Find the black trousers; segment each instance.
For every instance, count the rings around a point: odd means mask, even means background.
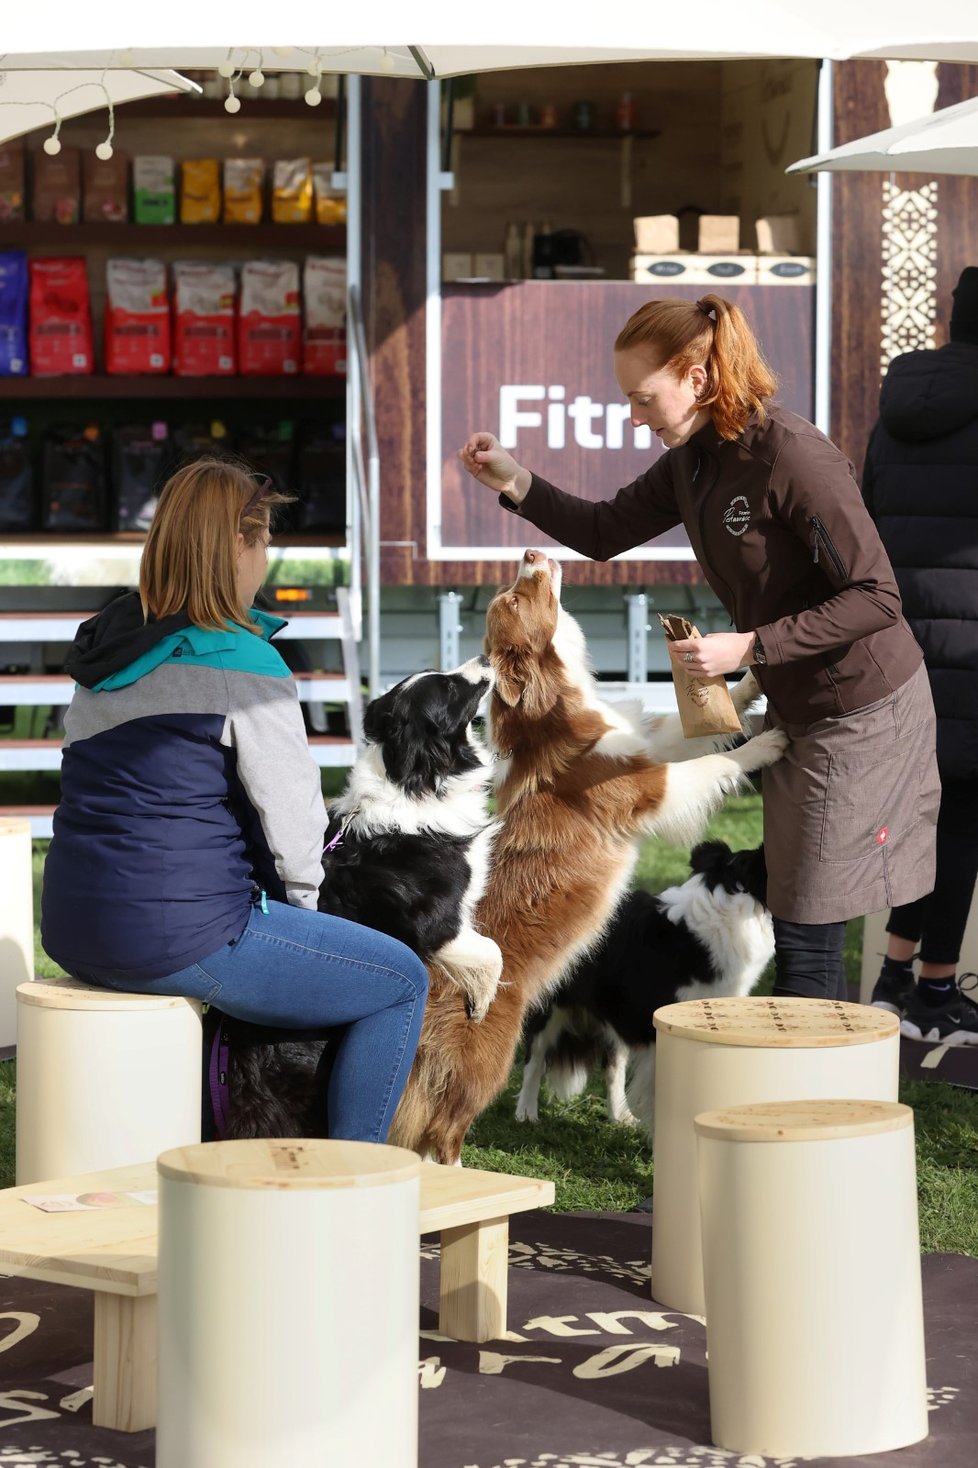
[[[845,1000],[849,995],[842,956],[846,923],[802,924],[774,918],[773,922],[775,938],[775,982],[772,994],[779,996]]]
[[[890,934],[920,944],[920,958],[926,962],[941,965],[957,964],[978,876],[978,781],[943,783],[936,835],[936,878],[933,893],[914,902],[892,910],[886,930]]]

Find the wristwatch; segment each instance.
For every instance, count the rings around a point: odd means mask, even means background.
[[[755,634],[752,651],[752,659],[755,664],[762,665],[766,665],[767,661],[763,646],[761,642],[759,634]]]

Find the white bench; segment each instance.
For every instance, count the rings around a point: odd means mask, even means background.
[[[94,1297],[94,1424],[122,1431],[140,1431],[155,1425],[158,1261],[157,1207],[133,1202],[97,1210],[47,1213],[23,1201],[31,1195],[144,1192],[157,1190],[156,1161],[0,1190],[0,1270],[13,1275],[92,1290]],[[553,1182],[424,1162],[421,1169],[420,1234],[441,1233],[439,1330],[457,1340],[481,1341],[499,1338],[506,1330],[509,1215],[553,1204]]]

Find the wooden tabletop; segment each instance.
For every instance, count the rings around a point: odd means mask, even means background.
[[[403,1148],[345,1140],[252,1138],[196,1144],[168,1150],[159,1157],[157,1164],[160,1177],[187,1184],[250,1190],[303,1191],[373,1187],[409,1181],[418,1176],[421,1164],[418,1154]]]
[[[891,1039],[899,1033],[899,1018],[894,1014],[871,1006],[831,1000],[747,996],[686,1001],[661,1007],[653,1015],[654,1028],[659,1032],[701,1042],[754,1047],[801,1048],[836,1047]]]
[[[130,1202],[83,1212],[47,1213],[24,1201],[25,1197],[64,1194],[104,1194],[155,1191],[159,1185],[156,1161],[0,1190],[0,1269],[22,1276],[125,1295],[154,1295],[157,1291],[157,1206]],[[419,1235],[548,1206],[554,1202],[555,1186],[550,1181],[421,1162]]]
[[[693,1119],[697,1135],[733,1142],[821,1141],[878,1134],[913,1126],[913,1113],[911,1108],[901,1103],[854,1099],[827,1099],[754,1103],[704,1112]]]
[[[111,988],[89,985],[70,978],[38,978],[18,984],[16,991],[18,1002],[37,1006],[68,1010],[140,1010],[189,1007],[200,1011],[202,1006],[198,1000],[174,995],[117,991]]]

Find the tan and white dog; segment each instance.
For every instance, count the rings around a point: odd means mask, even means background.
[[[636,705],[611,706],[600,699],[580,626],[560,604],[561,565],[540,551],[527,550],[513,586],[499,592],[488,607],[485,646],[496,677],[489,704],[489,746],[495,756],[496,813],[501,820],[487,886],[474,914],[475,927],[498,944],[503,956],[503,981],[481,1025],[470,1023],[457,987],[441,977],[435,964],[418,1054],[389,1139],[446,1163],[457,1163],[469,1125],[506,1085],[526,1013],[557,986],[576,959],[597,943],[629,882],[641,839],[655,834],[691,846],[725,796],[742,785],[747,774],[778,761],[787,743],[781,730],[765,731],[732,751],[725,740],[684,740],[678,714],[647,723]],[[733,692],[741,717],[759,694],[749,673]]]

